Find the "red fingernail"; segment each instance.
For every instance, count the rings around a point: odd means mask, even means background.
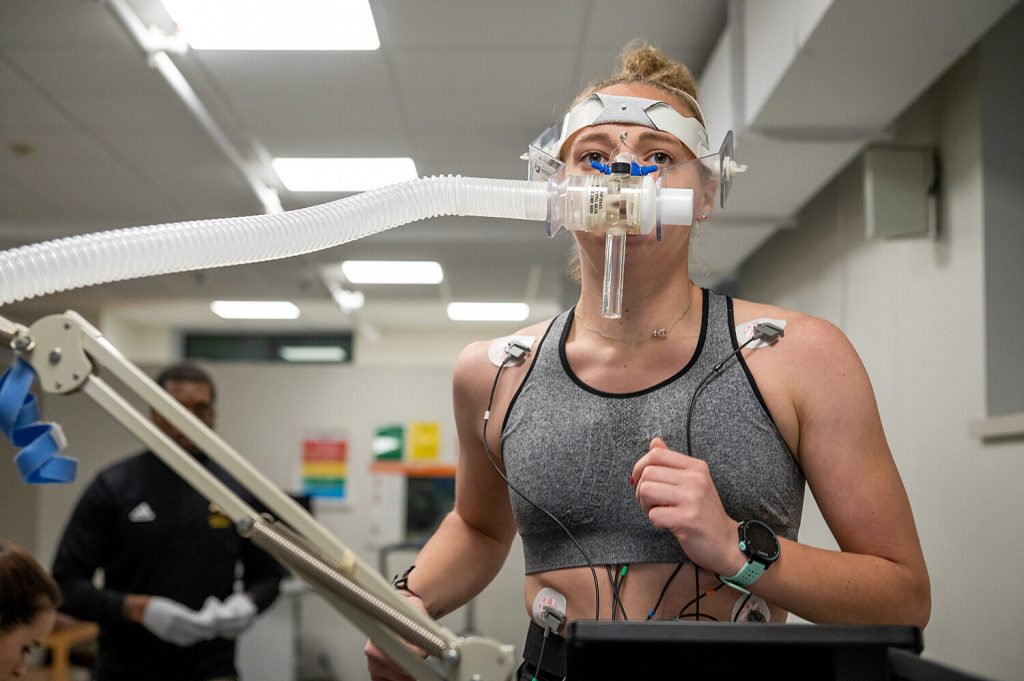
[[[635,486],[635,482],[633,477],[631,475],[629,481],[631,486]]]

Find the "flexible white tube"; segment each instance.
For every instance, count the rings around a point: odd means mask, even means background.
[[[105,283],[170,273],[279,259],[329,248],[414,221],[446,215],[507,218],[544,221],[547,217],[547,183],[448,176],[438,176],[412,180],[317,206],[275,214],[163,224],[106,231],[43,242],[0,252],[0,305],[47,294]]]

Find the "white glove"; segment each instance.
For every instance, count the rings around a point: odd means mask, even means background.
[[[214,613],[205,607],[202,612],[196,612],[173,600],[158,596],[151,596],[144,610],[142,622],[147,629],[162,640],[183,647],[192,645],[200,641],[212,639],[216,634]]]
[[[231,639],[235,638],[252,624],[257,614],[257,607],[249,596],[240,592],[231,595],[222,603],[214,597],[209,597],[204,605],[203,612],[211,610],[214,615],[216,634],[221,637]]]

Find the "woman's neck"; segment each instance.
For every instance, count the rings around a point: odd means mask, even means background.
[[[694,312],[700,300],[699,289],[689,281],[687,269],[683,267],[662,277],[654,276],[650,273],[631,277],[627,268],[623,289],[620,319],[609,319],[602,317],[602,294],[603,272],[588,276],[584,273],[581,283],[581,294],[577,306],[577,313],[585,322],[586,328],[599,335],[635,344],[646,337],[659,335],[659,330],[665,330],[661,335],[680,333],[682,329],[692,327],[696,317],[699,324],[699,315]]]

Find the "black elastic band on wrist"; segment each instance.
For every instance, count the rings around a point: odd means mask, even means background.
[[[414,564],[408,567],[401,575],[397,575],[392,579],[392,584],[396,590],[402,591],[407,593],[422,600],[422,597],[408,586],[408,579],[409,575],[416,565]]]

